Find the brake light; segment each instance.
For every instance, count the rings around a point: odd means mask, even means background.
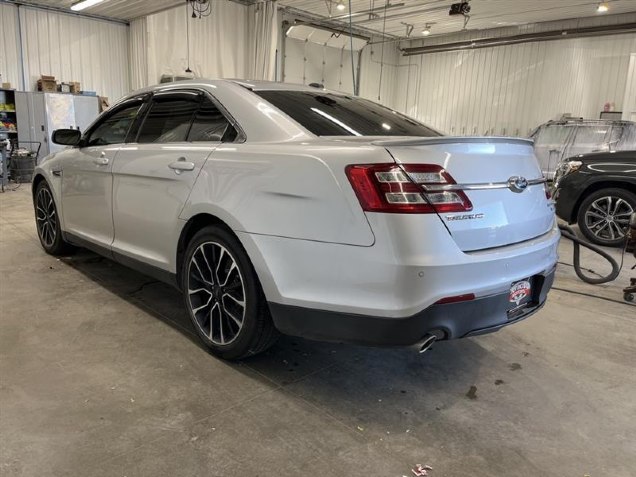
[[[398,213],[444,213],[468,211],[472,210],[472,204],[463,191],[459,190],[440,190],[440,186],[457,184],[449,173],[440,166],[427,164],[412,164],[399,166],[392,164],[375,164],[353,165],[347,166],[345,171],[364,211],[373,212]]]

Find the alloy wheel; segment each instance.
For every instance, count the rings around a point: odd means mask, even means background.
[[[242,275],[234,257],[224,246],[216,242],[205,242],[198,246],[191,258],[188,267],[188,303],[196,325],[205,336],[213,343],[219,345],[228,345],[234,341],[243,327],[246,309],[245,289]]]
[[[47,248],[51,248],[55,242],[57,231],[57,216],[53,199],[51,194],[48,188],[43,187],[38,190],[36,201],[36,220],[38,233],[43,245]]]
[[[613,196],[603,196],[591,203],[585,214],[585,225],[596,237],[602,240],[615,240],[624,238],[626,233],[631,215],[634,211],[631,205],[622,198]]]

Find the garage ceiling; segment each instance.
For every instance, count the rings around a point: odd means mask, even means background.
[[[451,4],[461,0],[391,0],[386,10],[384,0],[352,0],[352,9],[354,14],[351,19],[354,26],[371,33],[385,33],[389,36],[406,37],[407,24],[413,26],[412,37],[420,37],[426,25],[430,23],[432,35],[456,32],[464,28],[464,18],[460,16],[449,16],[448,11]],[[574,18],[600,16],[596,11],[600,0],[470,0],[471,12],[467,29],[484,29]],[[150,14],[184,3],[184,0],[105,0],[103,2],[85,9],[82,13],[127,20]],[[336,7],[339,0],[278,0],[279,5],[331,22],[349,25],[348,0],[342,0],[348,9],[339,11]],[[610,0],[605,2],[609,7],[608,15],[636,12],[636,0]],[[67,9],[79,0],[30,0],[23,2],[58,8]],[[252,3],[259,0],[234,0],[243,3]]]
[[[125,20],[129,20],[154,13],[184,3],[184,0],[104,0],[103,2],[91,7],[84,9],[82,13]],[[70,10],[71,5],[78,3],[79,0],[30,0],[23,2],[18,1],[17,3],[35,4],[60,9],[66,9]]]
[[[383,0],[352,0],[352,9],[354,14],[351,18],[353,25],[379,33],[384,30],[388,36],[405,37],[407,29],[405,23],[413,26],[412,37],[421,37],[426,24],[431,24],[431,35],[452,33],[462,30],[464,26],[464,16],[449,16],[450,5],[461,0],[391,0],[386,10],[386,24],[384,24],[385,13]],[[549,21],[587,17],[602,16],[596,11],[600,1],[590,0],[470,0],[471,12],[467,28],[472,30],[514,26]],[[328,4],[331,8],[331,19],[348,24],[348,0],[343,0],[347,8],[343,12],[335,8],[339,0],[279,0],[279,4],[329,19],[330,15]],[[605,2],[609,6],[609,10],[605,15],[636,12],[636,0],[614,0]]]

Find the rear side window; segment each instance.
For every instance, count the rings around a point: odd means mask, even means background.
[[[236,133],[234,129],[229,122],[213,102],[207,99],[200,104],[200,108],[196,113],[188,137],[188,141],[208,141],[212,142],[231,141],[235,139]]]
[[[129,106],[124,107],[109,115],[91,131],[89,133],[86,143],[87,146],[100,146],[114,144],[124,143],[128,132],[137,115],[142,103],[138,102]]]
[[[139,143],[157,143],[180,142],[186,141],[195,114],[199,105],[198,101],[185,99],[167,99],[159,101],[153,101],[140,129],[137,141]]]
[[[321,136],[414,136],[427,137],[440,136],[439,132],[395,111],[365,99],[330,93],[303,91],[285,91],[272,90],[254,92],[296,121],[312,133]]]

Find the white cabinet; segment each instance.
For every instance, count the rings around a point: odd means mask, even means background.
[[[35,150],[35,147],[27,145],[26,141],[34,141],[42,143],[38,160],[49,154],[63,149],[65,147],[51,143],[51,135],[55,129],[71,128],[83,131],[92,123],[99,113],[98,98],[93,96],[85,96],[60,93],[16,92],[15,95],[17,120],[20,142],[25,142],[24,146]]]

